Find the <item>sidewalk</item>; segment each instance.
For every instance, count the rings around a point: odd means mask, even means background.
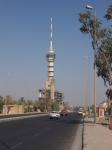
[[[88,118],[85,119],[84,128],[84,149],[82,150],[111,150],[112,148],[112,129],[111,131],[108,127],[98,124],[94,124],[92,119]]]

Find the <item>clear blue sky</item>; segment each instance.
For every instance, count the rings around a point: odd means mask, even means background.
[[[88,3],[94,6],[96,10],[96,14],[102,21],[105,11],[110,3],[112,5],[112,0],[0,0],[0,95],[4,96],[7,95],[11,95],[17,98],[23,96],[28,99],[33,99],[33,100],[38,98],[38,89],[44,87],[47,76],[47,67],[46,54],[48,50],[49,45],[50,25],[50,17],[54,18],[53,19],[53,46],[56,52],[55,71],[56,87],[64,92],[66,102],[67,100],[70,104],[79,105],[84,103],[84,86],[86,82],[87,84],[86,76],[89,76],[89,80],[90,94],[90,104],[93,100],[92,96],[93,86],[92,82],[93,78],[92,74],[93,68],[92,64],[93,62],[93,55],[89,37],[82,34],[79,30],[80,26],[79,20],[79,13],[84,10],[85,5]],[[105,99],[105,88],[102,80],[98,78],[97,83],[97,102],[101,101]],[[87,58],[88,56],[89,60]]]

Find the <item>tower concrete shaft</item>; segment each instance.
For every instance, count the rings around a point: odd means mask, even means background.
[[[49,90],[50,90],[50,94],[52,94],[50,96],[52,101],[54,101],[55,86],[54,71],[54,63],[56,55],[53,48],[52,43],[52,17],[51,20],[51,26],[50,30],[51,28],[50,35],[50,47],[49,47],[47,55],[46,54],[48,65],[48,80],[46,82],[46,89]]]

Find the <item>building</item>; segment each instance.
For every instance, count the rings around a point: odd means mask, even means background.
[[[55,51],[54,50],[53,46],[52,42],[53,44],[52,28],[52,19],[51,17],[50,30],[50,44],[47,55],[46,55],[48,66],[48,77],[46,81],[45,86],[43,89],[39,89],[39,101],[44,101],[46,105],[45,108],[46,108],[48,112],[49,111],[51,110],[51,106],[53,102],[57,101],[60,104],[58,105],[62,105],[63,103],[63,97],[64,97],[62,92],[56,90],[55,84],[54,71],[54,65],[56,57]]]
[[[104,110],[105,112],[108,106],[108,102],[106,101],[104,101],[99,104],[99,108],[104,108]]]

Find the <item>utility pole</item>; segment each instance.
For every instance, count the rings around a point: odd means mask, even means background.
[[[96,123],[96,70],[95,59],[96,51],[96,47],[95,45],[94,51],[94,55],[93,58],[94,56],[94,61],[93,66],[94,64],[93,69],[93,94],[94,108],[94,123]],[[93,10],[93,7],[91,5],[86,5],[86,9],[91,10],[89,11]],[[96,33],[95,26],[95,22],[94,24],[94,31],[95,31],[94,35],[94,39],[97,39],[96,38]],[[95,17],[95,21],[96,21],[96,15],[95,10],[94,8],[94,12],[93,12]],[[95,41],[96,41],[97,40],[95,40]]]

